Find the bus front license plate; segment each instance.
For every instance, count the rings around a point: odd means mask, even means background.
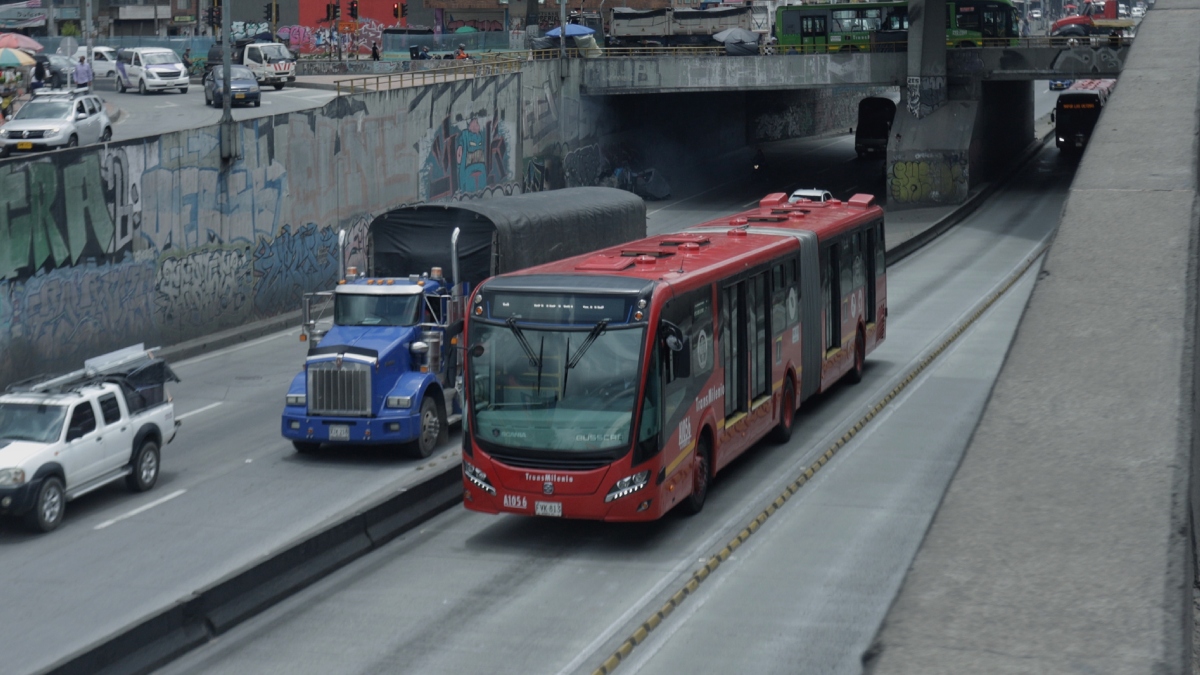
[[[349,441],[350,437],[349,426],[347,425],[334,424],[329,426],[329,441]]]
[[[557,502],[535,502],[535,515],[544,516],[562,517],[562,504]]]

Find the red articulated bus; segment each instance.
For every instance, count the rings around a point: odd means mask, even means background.
[[[467,405],[463,437],[464,503],[469,510],[613,521],[655,520],[680,503],[689,513],[701,510],[714,474],[769,433],[788,440],[798,404],[848,375],[856,382],[862,375],[865,356],[885,339],[886,309],[884,214],[871,195],[856,195],[847,202],[790,202],[784,193],[765,196],[756,209],[686,229],[491,278],[478,286],[470,301],[466,329],[465,389]]]

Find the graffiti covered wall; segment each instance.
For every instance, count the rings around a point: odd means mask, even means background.
[[[333,286],[337,272],[337,229],[348,229],[347,259],[352,265],[365,260],[365,229],[375,214],[404,203],[479,198],[521,191],[521,74],[512,74],[335,100],[323,108],[239,122],[240,159],[226,163],[220,157],[217,126],[0,162],[0,385],[34,373],[78,368],[86,357],[139,342],[165,345],[296,310],[302,293]],[[556,133],[543,140],[561,142]]]
[[[863,98],[874,96],[895,96],[895,89],[884,87],[838,87],[834,88],[770,92],[748,92],[748,135],[751,143],[768,142],[826,134],[834,131],[843,132],[848,128],[857,125],[857,103]]]

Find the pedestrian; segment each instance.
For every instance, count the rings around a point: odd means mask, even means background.
[[[380,61],[380,55],[377,43],[372,41],[371,56],[373,61]]]
[[[190,74],[193,63],[190,51],[190,47],[186,48],[182,56],[182,61],[186,71]]]
[[[74,79],[76,88],[83,88],[90,91],[93,75],[91,66],[88,64],[85,56],[80,56],[79,61],[74,70]]]
[[[44,64],[42,61],[37,61],[33,70],[30,88],[31,95],[44,86],[46,78],[46,72]]]

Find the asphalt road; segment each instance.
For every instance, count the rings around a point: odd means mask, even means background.
[[[164,673],[362,673],[401,672],[590,673],[687,581],[695,569],[729,541],[839,437],[900,382],[994,291],[1015,274],[1053,233],[1075,168],[1050,148],[1010,190],[1005,190],[964,223],[888,272],[890,308],[888,340],[869,359],[863,384],[839,386],[802,410],[793,439],[785,445],[761,444],[718,476],[704,513],[692,518],[671,514],[655,524],[619,525],[477,514],[454,508],[375,553],[348,566],[160,671]],[[1035,264],[1012,291],[935,362],[719,569],[629,657],[617,672],[855,673],[906,572],[983,408],[1038,272]]]
[[[222,116],[222,109],[206,106],[202,86],[193,82],[185,95],[173,90],[162,92],[153,92],[143,96],[133,91],[117,93],[111,80],[97,82],[95,89],[105,101],[120,109],[121,113],[113,127],[114,133],[113,140],[118,141],[217,124]],[[287,87],[278,91],[269,87],[262,90],[262,105],[258,107],[236,107],[231,110],[235,121],[298,111],[321,106],[334,98],[333,91]]]
[[[361,505],[420,481],[428,471],[458,462],[457,434],[429,460],[417,463],[387,449],[348,449],[300,457],[284,442],[277,429],[288,382],[303,361],[304,349],[293,330],[173,365],[184,381],[172,387],[177,415],[184,422],[176,441],[163,449],[163,473],[156,489],[138,496],[114,485],[70,503],[59,531],[44,536],[29,535],[10,522],[0,522],[0,564],[9,583],[5,602],[0,607],[5,672],[35,672],[259,560],[270,551],[318,529]],[[506,595],[506,574],[539,579],[541,569],[563,579],[595,574],[605,585],[555,586],[553,601],[526,586],[530,600],[510,599],[517,606],[546,601],[546,608],[594,599],[593,592],[625,588],[626,567],[681,573],[690,570],[691,552],[712,546],[731,523],[739,523],[745,500],[756,500],[747,486],[763,484],[756,470],[735,468],[721,482],[735,486],[719,490],[702,520],[669,517],[662,524],[615,529],[579,524],[472,517],[455,509],[444,517],[466,520],[467,541],[487,544],[479,553],[506,559],[513,550],[524,562],[503,574],[467,569],[457,585],[493,599],[481,604],[490,607]],[[724,172],[717,182],[675,188],[677,198],[650,204],[650,231],[666,231],[740,209],[765,193],[796,185],[822,185],[840,197],[873,185],[881,191],[880,163],[853,160],[852,139],[849,136],[788,143],[770,149],[782,171],[771,177],[748,171]],[[906,263],[895,270],[891,294],[893,316],[919,316],[906,302],[926,309],[930,316],[917,322],[925,333],[950,320],[952,309],[931,302],[936,286],[961,284],[943,268],[956,262]],[[602,615],[615,630],[563,625],[577,636],[563,644],[578,650],[563,664],[586,652],[579,643],[583,634],[591,645],[601,634],[615,640],[623,627],[616,619],[631,620],[643,607],[621,589]],[[767,475],[776,476],[778,467],[769,463],[782,456],[810,453],[812,447],[795,445],[821,428],[798,432],[789,450],[760,450],[742,465],[756,467],[765,460]],[[819,403],[811,409],[833,419],[860,403],[842,393]],[[904,357],[878,352],[869,371],[872,381],[886,379]],[[422,554],[412,560],[442,579],[451,568]],[[903,346],[906,323],[890,323],[888,345]],[[472,598],[440,598],[457,604],[459,612],[477,612]],[[514,636],[503,632],[477,636],[494,647]],[[111,95],[151,103],[177,95]],[[581,560],[568,554],[576,548],[594,549],[597,557]],[[1029,209],[1040,199],[1043,184],[1021,201]],[[438,658],[441,646],[427,646],[430,663],[452,663]],[[1002,252],[992,237],[974,250]],[[425,535],[411,534],[396,545],[406,549]],[[456,619],[450,613],[429,626],[451,627]],[[534,656],[537,639],[519,639]],[[1009,216],[1013,227],[1024,217],[1019,209]],[[602,640],[585,655],[590,658],[605,648]],[[663,588],[659,582],[639,581],[644,589]],[[555,561],[575,562],[583,567],[562,568]],[[440,595],[441,581],[425,589]],[[439,544],[461,549],[463,540]],[[392,556],[373,556],[369,566]]]

